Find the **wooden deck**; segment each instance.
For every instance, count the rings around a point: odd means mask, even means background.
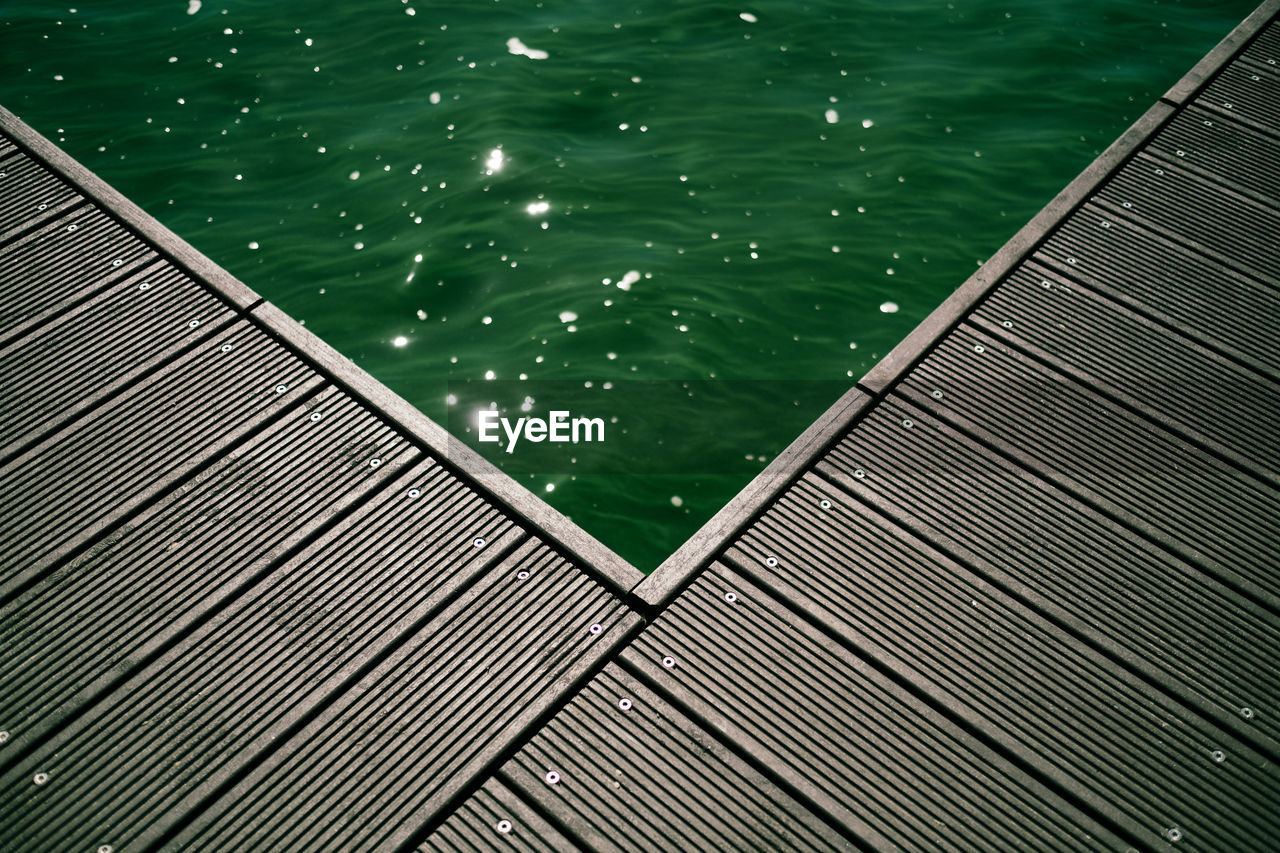
[[[0,851],[941,850],[1266,851],[1280,849],[1280,48],[1280,0],[1268,0],[689,542],[646,578],[268,304],[3,110],[0,114]]]

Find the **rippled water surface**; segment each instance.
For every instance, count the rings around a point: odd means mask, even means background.
[[[612,394],[573,401],[618,426],[642,417],[650,426],[631,467],[586,446],[539,466],[483,446],[524,483],[642,569],[653,568],[873,364],[1254,7],[1250,2],[1087,0],[1072,2],[758,2],[748,3],[450,2],[93,2],[80,7],[10,0],[0,7],[0,102],[226,268],[432,417],[461,431],[485,397],[516,415],[526,396],[543,409],[561,405],[569,385]],[[708,404],[695,412],[676,402],[681,380],[696,380],[685,393]]]

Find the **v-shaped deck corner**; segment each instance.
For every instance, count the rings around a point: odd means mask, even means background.
[[[442,430],[226,274],[5,111],[0,112],[0,849],[9,850],[908,850],[1273,850],[1280,844],[1280,541],[1280,356],[1280,0],[1268,0],[729,505],[648,579],[480,458],[459,454]]]

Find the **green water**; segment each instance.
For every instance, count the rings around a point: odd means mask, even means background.
[[[654,567],[918,322],[1254,7],[1250,2],[1079,0],[1075,2],[689,2],[646,5],[567,2],[202,3],[93,2],[79,7],[9,0],[0,6],[0,101],[239,278],[441,423],[466,421],[446,401],[486,397],[513,411],[521,375],[540,405],[557,406],[555,381],[615,385],[605,416],[658,419],[657,441],[676,461],[654,466],[640,453],[631,475],[585,448],[542,471],[511,469],[520,480],[643,570]],[[732,380],[709,428],[691,429],[687,412],[637,392],[658,380]],[[510,52],[511,38],[547,58]],[[516,457],[484,445],[489,457],[506,464]]]

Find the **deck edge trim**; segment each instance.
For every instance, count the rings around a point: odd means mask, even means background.
[[[567,552],[587,572],[607,582],[617,594],[626,594],[645,577],[638,569],[482,456],[452,436],[440,425],[270,302],[264,301],[249,312],[249,317],[266,331],[316,364],[327,378],[415,440],[422,443],[437,461],[463,475],[468,484],[520,521],[536,528],[539,534]]]

